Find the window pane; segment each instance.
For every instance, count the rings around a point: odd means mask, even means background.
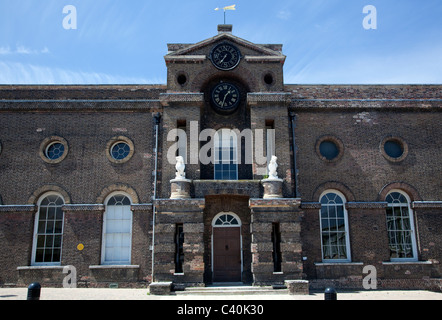
[[[52,257],[52,250],[45,249],[47,250],[44,251],[44,255],[43,262],[47,262],[48,263],[53,262]]]
[[[390,140],[386,142],[385,141],[384,147],[385,153],[389,156],[393,158],[397,158],[401,157],[404,152],[402,144],[398,141],[394,140]]]
[[[37,249],[36,252],[35,262],[39,263],[43,262],[44,253],[44,249]]]
[[[61,259],[61,249],[54,249],[52,259],[52,261],[60,261]]]
[[[40,234],[45,233],[46,229],[46,222],[44,219],[43,221],[39,221],[38,226],[38,228],[37,233]]]
[[[111,152],[112,157],[116,160],[122,160],[129,156],[130,152],[130,148],[128,144],[124,142],[121,142],[116,144],[112,147]]]
[[[338,156],[339,154],[339,149],[337,145],[334,142],[330,141],[325,141],[321,143],[319,148],[320,150],[320,154],[328,160],[332,160]]]
[[[327,207],[323,206],[321,208],[321,217],[323,218],[327,218],[328,216],[328,212]]]

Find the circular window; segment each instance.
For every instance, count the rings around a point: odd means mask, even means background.
[[[396,137],[386,137],[381,143],[381,144],[380,148],[381,152],[386,159],[393,162],[398,162],[404,160],[408,153],[408,147],[404,140],[400,138]]]
[[[185,74],[182,73],[178,74],[178,75],[176,79],[178,84],[182,86],[184,86],[186,84],[187,80],[187,78]]]
[[[129,161],[133,155],[134,151],[134,146],[131,140],[122,136],[118,136],[120,137],[115,137],[110,140],[107,145],[106,150],[106,155],[111,162],[116,163],[123,163]]]
[[[339,149],[337,145],[332,141],[324,141],[320,144],[319,149],[320,147],[320,154],[326,159],[331,161],[332,160],[336,158],[339,154]]]
[[[111,149],[111,156],[116,160],[122,160],[129,156],[130,152],[130,147],[127,143],[123,142],[119,142],[115,144],[114,144]]]
[[[46,157],[50,160],[55,160],[60,159],[63,155],[65,151],[65,148],[63,144],[59,142],[53,142],[48,145],[45,152]]]
[[[64,160],[68,153],[68,145],[65,139],[58,137],[54,136],[46,139],[43,141],[40,147],[40,157],[46,162],[51,164],[55,164],[60,162]]]
[[[329,162],[334,162],[338,160],[342,157],[344,148],[343,144],[340,140],[335,137],[331,136],[326,136],[321,138],[317,142],[316,147],[316,151],[319,157],[323,160]]]
[[[274,81],[273,75],[270,73],[268,73],[264,75],[264,82],[268,85],[272,85]]]

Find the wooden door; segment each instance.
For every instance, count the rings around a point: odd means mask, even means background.
[[[213,228],[213,282],[237,282],[241,281],[241,252],[240,227],[232,227],[216,228]]]

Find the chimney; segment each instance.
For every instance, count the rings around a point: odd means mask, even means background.
[[[218,32],[219,34],[224,33],[232,33],[233,25],[229,24],[222,24],[218,25]]]

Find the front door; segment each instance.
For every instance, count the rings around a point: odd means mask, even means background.
[[[221,228],[213,227],[213,282],[237,282],[241,281],[241,227],[219,227]]]

